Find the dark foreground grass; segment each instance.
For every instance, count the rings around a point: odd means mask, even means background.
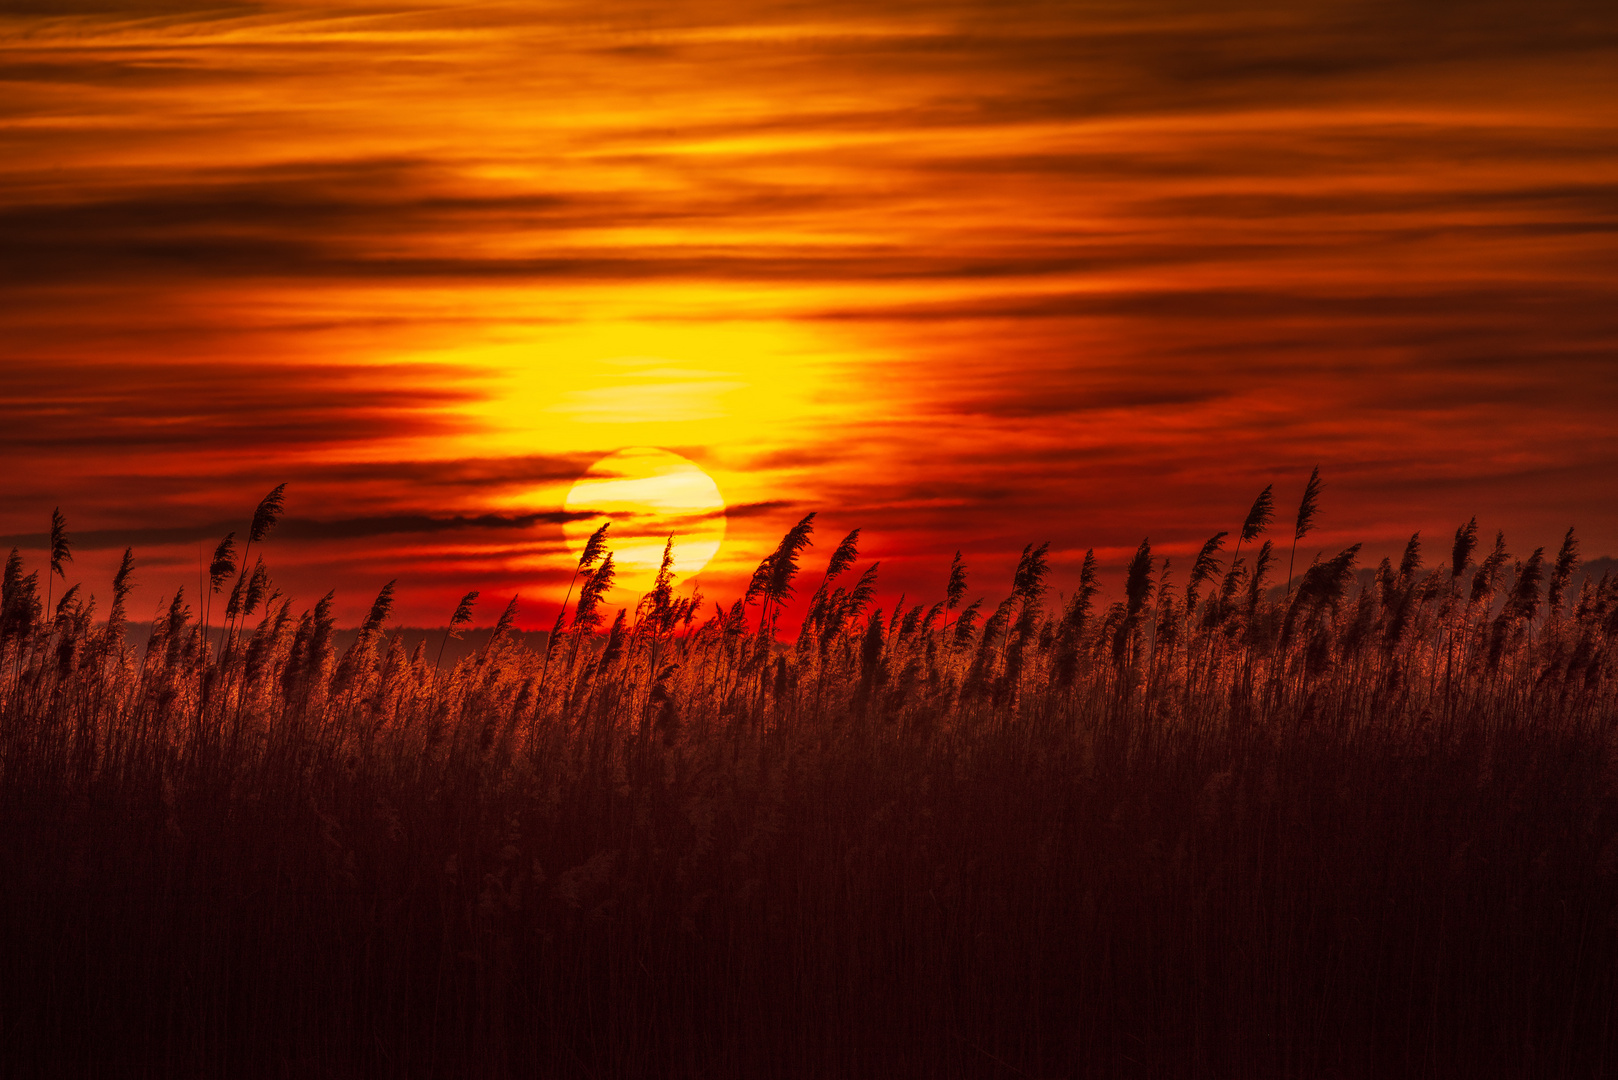
[[[0,1063],[6,1076],[772,1077],[1600,1077],[1618,1071],[1618,747],[1614,743],[1610,586],[1563,598],[1523,564],[1502,596],[1459,573],[1392,567],[1358,600],[1346,594],[1352,561],[1274,600],[1209,577],[1211,599],[1177,597],[1147,562],[1118,607],[1092,620],[1087,597],[1047,614],[1032,550],[1011,599],[983,626],[904,613],[886,621],[852,590],[822,589],[797,644],[778,645],[738,608],[702,626],[657,594],[610,636],[535,651],[500,641],[443,674],[386,646],[380,620],[344,658],[330,657],[328,616],[276,614],[209,651],[177,602],[142,659],[87,622],[8,624],[0,753]]]

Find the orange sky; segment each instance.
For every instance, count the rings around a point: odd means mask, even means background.
[[[971,595],[1002,596],[1023,543],[1051,539],[1058,590],[1089,546],[1113,566],[1145,535],[1171,555],[1236,524],[1257,490],[1272,480],[1287,513],[1316,462],[1328,483],[1313,549],[1362,540],[1378,556],[1422,528],[1436,564],[1454,527],[1473,514],[1523,552],[1578,526],[1587,556],[1618,553],[1618,12],[1597,3],[1065,3],[249,4],[201,9],[171,0],[41,2],[0,8],[0,542],[36,549],[56,504],[79,540],[70,578],[101,594],[126,542],[142,564],[135,616],[196,574],[198,549],[241,527],[264,491],[288,480],[288,519],[264,552],[279,586],[307,601],[336,586],[344,618],[357,618],[384,580],[399,577],[402,622],[441,623],[461,591],[524,595],[524,624],[547,625],[570,568],[559,521],[567,488],[594,460],[625,446],[669,447],[707,469],[733,509],[703,591],[722,598],[798,516],[821,512],[815,561],[856,524],[884,568],[884,594],[935,595],[958,547],[975,570]]]

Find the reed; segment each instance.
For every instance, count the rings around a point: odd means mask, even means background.
[[[936,597],[878,605],[878,565],[860,566],[857,531],[833,550],[799,628],[781,625],[812,534],[808,516],[763,560],[753,594],[702,618],[700,594],[676,598],[667,573],[641,603],[605,619],[614,561],[600,537],[569,626],[532,652],[513,636],[515,597],[487,643],[449,667],[388,635],[394,583],[379,592],[353,646],[334,657],[331,593],[302,613],[244,548],[221,648],[211,651],[182,591],[165,598],[143,650],[123,642],[136,560],[126,551],[104,625],[79,587],[42,606],[35,572],[13,551],[0,584],[0,1057],[5,1075],[208,1076],[1601,1076],[1611,1071],[1618,1015],[1618,582],[1579,580],[1576,536],[1513,565],[1502,534],[1475,570],[1476,521],[1458,528],[1449,564],[1424,568],[1419,535],[1362,586],[1357,544],[1270,588],[1273,543],[1223,564],[1221,531],[1195,553],[1183,590],[1144,540],[1101,611],[1102,572],[1089,552],[1066,604],[1047,607],[1050,547],[1030,544],[984,620],[958,553]],[[1241,525],[1239,547],[1263,531],[1268,489]],[[261,543],[283,504],[265,500],[249,537]],[[471,623],[475,592],[456,606],[447,634]]]

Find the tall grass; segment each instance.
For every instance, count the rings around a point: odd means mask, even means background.
[[[266,571],[216,556],[212,586],[241,570],[216,645],[176,592],[139,650],[123,640],[134,560],[126,554],[106,624],[76,589],[42,608],[37,577],[12,553],[0,602],[0,1071],[8,1075],[291,1076],[1600,1076],[1612,1072],[1618,987],[1618,748],[1614,748],[1618,587],[1606,579],[1570,592],[1578,554],[1571,531],[1548,572],[1542,551],[1511,568],[1504,538],[1475,566],[1476,522],[1458,529],[1452,564],[1424,570],[1419,539],[1357,589],[1357,546],[1315,562],[1285,588],[1265,586],[1271,550],[1225,562],[1219,533],[1193,559],[1184,587],[1144,541],[1106,608],[1092,555],[1072,596],[1050,605],[1044,547],[1028,547],[987,619],[967,597],[965,563],[940,570],[939,596],[882,610],[851,533],[817,574],[809,516],[764,561],[747,596],[708,614],[665,581],[602,632],[613,563],[599,534],[571,622],[533,652],[501,633],[450,669],[387,632],[393,583],[381,591],[352,647],[336,656],[330,595],[306,611],[277,595]],[[795,635],[781,621],[802,566],[818,583]],[[1255,542],[1271,517],[1267,489],[1239,534]],[[249,534],[260,545],[280,511],[280,488]],[[472,593],[448,616],[451,633],[470,620]]]

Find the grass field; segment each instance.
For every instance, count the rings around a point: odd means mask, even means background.
[[[1291,543],[1259,545],[1272,513],[1261,499],[1236,538],[1214,537],[1189,567],[1168,566],[1143,543],[1109,605],[1090,559],[1071,598],[1048,595],[1044,548],[1025,550],[1014,581],[987,583],[991,607],[968,603],[964,566],[940,574],[938,595],[882,609],[853,535],[824,563],[811,557],[809,518],[786,536],[733,607],[705,609],[661,582],[636,609],[608,618],[609,537],[585,554],[566,615],[549,637],[512,640],[510,610],[482,647],[451,664],[389,636],[390,587],[340,655],[328,602],[301,611],[249,566],[280,510],[261,505],[250,552],[221,545],[207,631],[177,595],[141,650],[126,646],[123,573],[105,622],[76,593],[42,603],[38,576],[12,557],[0,612],[0,1071],[8,1076],[769,1077],[1600,1077],[1618,1071],[1618,691],[1618,585],[1575,578],[1576,545],[1515,559],[1465,526],[1430,571],[1417,542],[1361,589],[1355,548],[1271,582]],[[787,626],[787,601],[808,595],[808,617]]]

